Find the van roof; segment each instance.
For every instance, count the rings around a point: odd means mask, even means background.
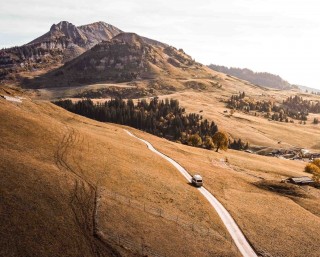
[[[193,178],[195,178],[197,181],[198,179],[201,180],[202,178],[202,176],[198,175],[194,175]]]

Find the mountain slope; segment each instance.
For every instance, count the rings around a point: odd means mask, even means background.
[[[282,79],[280,76],[265,72],[252,72],[254,71],[248,69],[234,68],[228,68],[228,67],[211,64],[207,66],[213,70],[237,77],[241,79],[246,80],[254,84],[270,88],[286,90],[284,89],[293,89],[294,87],[288,82]]]
[[[107,40],[122,32],[121,30],[109,24],[102,22],[98,22],[77,27],[71,23],[63,21],[57,24],[53,24],[48,32],[34,40],[22,46],[5,49],[0,50],[0,80],[7,79],[14,80],[18,73],[24,71],[33,71],[39,69],[49,70],[56,66],[73,59],[100,42]]]
[[[223,256],[239,256],[228,237],[224,237],[225,231],[217,215],[213,213],[195,188],[189,186],[171,164],[163,161],[146,148],[144,144],[128,136],[121,126],[97,122],[67,112],[47,102],[24,99],[22,104],[14,104],[0,98],[0,113],[2,120],[0,131],[2,146],[0,150],[1,202],[5,211],[1,211],[0,228],[0,255],[9,256],[63,256],[78,256],[78,250],[86,256],[98,256],[91,253],[89,249],[96,249],[91,215],[94,208],[94,198],[90,184],[97,188],[96,228],[98,239],[102,234],[102,242],[109,242],[108,251],[117,251],[123,256],[132,256],[134,250],[123,253],[124,249],[111,239],[121,235],[139,250],[142,242],[158,253],[176,256]],[[216,152],[175,143],[129,128],[134,134],[151,142],[156,148],[188,169],[192,174],[199,173],[203,175],[206,187],[211,192],[225,205],[257,252],[262,256],[318,256],[320,220],[319,197],[318,190],[310,187],[305,191],[298,186],[280,183],[281,179],[290,176],[303,176],[304,162],[261,156],[238,151]],[[205,119],[221,113],[216,119],[220,125],[231,124],[226,131],[231,132],[232,127],[238,127],[252,138],[262,135],[262,141],[268,140],[268,133],[278,131],[301,142],[310,137],[310,126],[301,126],[301,130],[309,130],[302,135],[296,124],[268,124],[260,117],[250,117],[236,113],[231,118],[224,114],[225,107],[213,93],[191,91],[169,96],[178,99],[188,111],[201,111]],[[144,206],[151,206],[159,216],[159,208],[171,216],[171,220],[144,212]],[[229,83],[229,90],[239,91],[243,84],[236,84],[236,80],[225,76]],[[11,95],[11,89],[0,89],[0,94]],[[317,142],[317,128],[313,128],[314,136],[313,143]],[[202,228],[210,234],[200,234],[195,229]],[[259,89],[259,95],[271,91]],[[38,234],[47,230],[40,241]],[[309,233],[303,233],[307,227]],[[182,221],[183,227],[176,220]]]
[[[204,66],[196,62],[188,55],[183,52],[183,50],[179,50],[156,41],[144,38],[134,33],[120,33],[109,41],[105,41],[97,45],[80,56],[65,64],[58,69],[39,78],[29,81],[28,87],[57,87],[83,85],[98,82],[103,82],[107,81],[114,82],[126,82],[141,79],[145,80],[158,79],[162,77],[176,79],[193,77],[200,78],[212,78],[212,72]]]
[[[0,112],[1,118],[0,135],[2,144],[0,150],[0,211],[0,256],[39,256],[43,257],[56,256],[64,257],[79,256],[94,257],[131,256],[145,256],[148,249],[160,255],[175,256],[191,256],[196,252],[205,257],[214,256],[239,256],[218,217],[202,197],[197,194],[197,190],[189,186],[170,164],[160,160],[140,142],[132,138],[119,126],[98,122],[72,114],[48,102],[25,100],[19,105],[0,98]],[[0,87],[0,94],[23,95]],[[158,215],[159,207],[168,217],[175,217],[173,221]],[[124,196],[114,199],[111,193]],[[126,199],[132,199],[132,204],[128,206]],[[193,223],[197,230],[190,229]],[[131,242],[129,249],[125,242]],[[141,246],[146,250],[142,255]]]

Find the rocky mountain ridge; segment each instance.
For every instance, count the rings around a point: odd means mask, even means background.
[[[41,36],[27,44],[28,45],[41,44],[41,47],[46,48],[47,46],[46,42],[52,42],[59,41],[63,44],[57,46],[63,49],[70,44],[74,44],[85,49],[89,49],[99,42],[109,40],[116,35],[122,32],[121,30],[111,25],[104,22],[97,22],[90,24],[77,27],[71,23],[64,21],[59,23],[51,25],[50,31]]]
[[[34,79],[29,82],[27,87],[40,88],[43,84],[47,87],[54,87],[77,86],[100,82],[129,82],[135,80],[147,80],[158,79],[164,76],[173,78],[178,77],[189,77],[191,70],[199,76],[203,75],[208,77],[211,76],[206,67],[196,62],[180,48],[180,50],[162,43],[140,36],[134,33],[128,33],[122,32],[111,39],[97,44],[92,48],[81,55],[66,63],[59,68],[40,77]]]
[[[20,72],[49,71],[79,56],[101,42],[109,41],[118,35],[123,32],[123,31],[112,25],[101,21],[86,25],[76,26],[69,22],[65,21],[62,21],[57,24],[53,24],[48,32],[24,45],[0,50],[0,82],[13,82],[21,79]],[[169,45],[144,37],[140,37],[141,40],[146,43],[151,45],[164,48]]]
[[[80,55],[98,43],[110,39],[123,31],[111,25],[104,22],[98,22],[78,27],[67,21],[63,21],[57,24],[53,24],[48,32],[32,41],[24,45],[0,50],[0,80],[7,78],[14,79],[15,74],[22,71],[30,71],[41,68],[47,68],[67,62]]]

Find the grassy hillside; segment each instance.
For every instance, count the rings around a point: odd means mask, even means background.
[[[188,185],[182,176],[169,164],[147,149],[143,143],[127,135],[121,126],[96,122],[70,113],[47,102],[25,99],[22,104],[14,104],[0,98],[0,112],[2,119],[0,130],[2,142],[0,162],[1,183],[0,256],[138,256],[142,245],[158,253],[170,256],[224,256],[240,256],[215,212],[198,193],[196,189]],[[319,234],[320,225],[319,191],[309,187],[302,188],[281,183],[280,179],[290,176],[306,175],[303,171],[305,163],[255,155],[235,151],[221,153],[181,145],[129,128],[134,133],[150,141],[154,146],[186,167],[192,174],[199,173],[204,176],[205,186],[226,206],[258,253],[264,256],[318,256]],[[4,94],[20,94],[6,88]],[[164,218],[157,214],[159,207],[165,213]],[[210,105],[200,105],[205,114]],[[210,231],[209,235],[199,232],[197,228]],[[178,222],[169,219],[165,216],[178,217]],[[119,198],[111,197],[109,193],[116,193]],[[182,103],[189,103],[185,98],[181,98]],[[124,242],[130,242],[131,248]]]
[[[169,163],[164,162],[147,149],[142,143],[127,135],[121,127],[97,122],[71,114],[47,102],[32,101],[26,98],[21,104],[15,104],[0,98],[1,132],[0,168],[1,180],[0,184],[1,208],[0,231],[0,256],[138,256],[142,244],[156,252],[170,256],[191,256],[196,252],[203,256],[240,256],[216,214],[196,190],[188,185]],[[108,192],[113,192],[150,207],[160,208],[166,213],[179,218],[180,223],[166,219],[110,198]],[[112,241],[110,235],[119,235],[133,243],[133,250],[128,248],[123,240],[119,243]],[[209,236],[190,229],[190,224],[210,231]],[[6,94],[20,94],[6,88]]]
[[[141,137],[152,142],[156,148],[183,165],[193,174],[203,174],[205,187],[221,201],[231,213],[257,252],[264,256],[318,256],[320,220],[320,212],[319,203],[320,195],[319,190],[309,187],[302,187],[281,183],[281,179],[290,176],[298,176],[309,175],[303,172],[304,164],[300,162],[260,156],[232,150],[220,153],[173,143],[169,141],[155,137],[143,132],[135,132]]]
[[[271,121],[263,117],[263,114],[256,116],[237,111],[231,116],[230,110],[226,108],[226,101],[234,94],[245,91],[246,95],[258,101],[271,101],[280,103],[288,97],[298,95],[307,100],[319,101],[320,97],[316,95],[302,93],[297,90],[288,90],[286,91],[269,89],[253,85],[240,79],[216,72],[212,71],[212,79],[186,77],[185,79],[180,78],[172,79],[169,78],[156,80],[143,80],[132,83],[109,83],[83,86],[85,87],[41,89],[36,92],[31,92],[34,95],[38,94],[37,99],[55,99],[61,97],[65,97],[77,100],[82,96],[95,98],[94,101],[102,102],[111,97],[132,97],[137,98],[157,96],[161,98],[169,98],[178,99],[182,107],[186,108],[186,112],[190,112],[198,113],[208,120],[215,121],[220,129],[228,132],[231,137],[237,139],[241,138],[245,142],[249,142],[251,146],[255,146],[277,148],[306,148],[316,152],[320,152],[320,145],[318,141],[318,136],[320,132],[320,125],[312,124],[313,118],[320,118],[319,114],[314,114],[310,113],[305,125],[301,124],[295,119],[295,123],[288,123]],[[76,95],[77,98],[71,97]]]
[[[203,117],[216,122],[220,129],[227,131],[232,138],[240,138],[245,141],[249,141],[250,145],[254,145],[277,148],[292,148],[297,147],[310,149],[316,152],[320,151],[320,146],[318,138],[320,131],[320,126],[312,123],[314,117],[320,117],[319,114],[309,114],[306,125],[300,124],[296,120],[294,124],[290,123],[271,121],[263,117],[251,115],[237,111],[231,117],[230,112],[226,107],[225,100],[230,96],[232,91],[225,88],[224,92],[178,92],[174,94],[162,96],[164,98],[168,97],[180,100],[180,106],[185,107],[187,112],[201,113]],[[253,97],[257,100],[262,100],[272,99],[280,102],[289,96],[297,94],[294,90],[283,93],[276,91],[262,91],[258,89],[246,89],[247,94]],[[320,100],[320,96],[308,95],[301,95],[306,99]]]
[[[270,90],[222,73],[214,71],[205,66],[193,61],[190,56],[186,55],[182,50],[178,50],[171,47],[166,47],[165,49],[161,46],[142,44],[144,48],[148,48],[149,53],[141,55],[139,50],[133,45],[127,44],[120,46],[128,51],[136,52],[137,56],[130,58],[136,58],[145,63],[146,70],[137,66],[137,62],[131,63],[126,54],[121,55],[118,51],[114,52],[124,61],[119,61],[124,65],[122,70],[117,69],[106,64],[102,65],[100,60],[104,58],[110,61],[106,50],[98,51],[99,48],[108,48],[108,44],[115,48],[119,47],[119,41],[115,41],[114,43],[108,43],[96,46],[97,52],[93,49],[72,61],[64,66],[51,71],[40,71],[21,73],[20,75],[24,80],[23,86],[33,88],[40,87],[35,90],[28,90],[28,92],[38,99],[49,100],[60,98],[78,98],[85,97],[102,99],[111,97],[136,98],[161,95],[184,91],[209,92],[216,92],[219,98],[236,94],[240,91],[252,91],[259,95],[270,91]],[[120,83],[122,74],[134,75],[132,73],[140,76],[144,74],[144,78],[140,77],[132,80]],[[168,60],[173,58],[180,63],[178,67],[173,65]],[[84,72],[84,68],[88,63],[88,58],[92,58],[92,62]],[[106,70],[99,70],[100,64],[106,68]],[[155,58],[156,64],[151,63],[150,59]],[[116,76],[111,81],[109,76]],[[127,67],[125,63],[131,64]],[[22,84],[16,84],[18,87]],[[83,78],[85,79],[80,83]]]

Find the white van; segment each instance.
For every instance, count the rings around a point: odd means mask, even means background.
[[[203,184],[203,180],[201,176],[199,175],[194,175],[192,178],[191,182],[194,186],[199,187],[201,187]]]

